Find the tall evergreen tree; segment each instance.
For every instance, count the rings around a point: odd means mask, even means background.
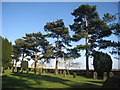
[[[62,49],[64,48],[65,50],[66,46],[72,46],[68,43],[70,43],[70,38],[69,31],[67,27],[66,28],[62,19],[60,19],[54,22],[50,22],[46,23],[45,27],[44,25],[44,30],[49,33],[49,36],[55,40],[55,45],[54,43],[53,49],[56,59],[55,71],[55,75],[58,74],[58,58],[63,57],[63,56],[65,52],[66,51]]]
[[[87,5],[82,5],[80,6],[76,9],[74,9],[73,13],[70,13],[74,16],[75,16],[74,22],[71,26],[70,24],[70,27],[73,32],[74,30],[73,41],[75,41],[75,42],[80,40],[84,38],[85,38],[85,45],[81,44],[76,46],[76,48],[81,49],[85,49],[86,51],[86,73],[88,76],[89,68],[89,58],[90,50],[92,50],[96,47],[99,46],[97,42],[103,38],[103,37],[107,37],[111,35],[112,33],[111,29],[107,24],[105,21],[105,19],[107,20],[106,16],[104,19],[100,19],[98,12],[96,11],[96,7],[95,5],[91,5],[85,4]]]
[[[15,45],[17,44],[13,45],[12,55],[13,67],[12,71],[13,73],[17,65],[18,60],[19,62],[20,54],[20,48],[19,48]]]
[[[34,69],[34,73],[36,73],[36,69],[37,63],[38,60],[42,58],[39,58],[44,55],[47,49],[46,48],[49,44],[49,42],[45,39],[45,35],[41,35],[43,34],[40,32],[36,33],[34,33],[26,34],[26,37],[23,37],[25,41],[27,44],[28,48],[31,53],[31,59],[32,57],[35,62]]]
[[[7,68],[12,66],[12,62],[11,64],[12,60],[12,55],[11,57],[12,53],[12,43],[7,40],[9,39],[5,38],[2,38],[2,47],[1,46],[0,48],[2,48],[2,61],[3,70],[7,69]]]
[[[13,58],[17,60],[18,62],[20,57],[22,58],[21,62],[24,61],[24,60],[26,57],[31,55],[30,51],[28,50],[28,46],[29,47],[25,41],[26,40],[21,39],[17,39],[15,42],[14,49],[13,54],[14,52]],[[22,71],[20,72],[23,72],[23,69],[21,67]],[[16,64],[15,65],[16,67]]]

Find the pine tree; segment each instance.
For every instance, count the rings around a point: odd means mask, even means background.
[[[67,27],[66,28],[62,19],[60,19],[54,22],[50,22],[46,23],[45,27],[44,25],[44,30],[49,33],[49,37],[53,38],[54,40],[55,38],[55,46],[54,44],[53,49],[55,56],[56,60],[55,71],[55,75],[58,74],[58,58],[63,57],[63,56],[65,52],[63,51],[63,47],[65,50],[66,46],[72,46],[68,43],[70,43],[70,38],[69,31]]]
[[[36,33],[34,33],[26,34],[26,37],[23,37],[27,45],[28,49],[31,53],[31,59],[32,57],[35,62],[34,69],[34,73],[36,73],[36,69],[37,63],[38,60],[42,58],[38,58],[44,55],[47,49],[46,48],[49,44],[49,42],[45,39],[45,35],[41,35],[43,34],[40,32]]]
[[[16,69],[17,63],[19,61],[20,55],[20,48],[19,48],[15,45],[17,44],[13,45],[12,55],[13,63],[13,67],[12,72],[14,72],[15,67]],[[14,65],[15,65],[15,66],[14,67]]]
[[[86,4],[85,6],[84,4],[80,6],[76,9],[74,9],[73,13],[70,13],[74,16],[75,16],[74,22],[71,26],[70,24],[70,27],[73,32],[74,30],[73,41],[75,41],[75,42],[80,40],[84,38],[85,38],[85,45],[81,44],[77,45],[75,48],[79,49],[83,49],[86,50],[86,73],[88,76],[89,68],[89,59],[90,51],[95,50],[93,49],[97,47],[101,44],[99,43],[98,43],[103,37],[107,37],[111,35],[112,33],[111,29],[107,24],[106,22],[108,20],[109,20],[109,21],[113,19],[114,16],[109,18],[110,19],[107,19],[107,18],[109,15],[110,14],[105,14],[106,17],[103,18],[105,19],[101,19],[99,16],[98,12],[96,10],[96,6],[94,5],[90,5]],[[104,20],[106,19],[106,21]]]

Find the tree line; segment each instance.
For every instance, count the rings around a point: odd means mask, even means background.
[[[20,56],[22,58],[21,61],[22,63],[26,59],[28,60],[33,59],[35,63],[34,68],[34,73],[36,73],[36,67],[38,60],[43,60],[48,62],[50,59],[54,59],[56,60],[55,69],[55,74],[58,74],[58,59],[60,58],[64,58],[64,60],[71,58],[77,58],[81,56],[80,50],[85,50],[86,52],[85,57],[86,55],[86,73],[88,76],[89,70],[89,57],[91,56],[95,56],[93,55],[96,51],[96,48],[103,49],[110,47],[114,48],[114,50],[110,53],[113,54],[118,54],[119,56],[120,47],[120,43],[119,41],[117,42],[105,39],[105,37],[108,37],[114,34],[115,36],[119,37],[120,35],[120,25],[117,23],[112,23],[116,20],[116,16],[114,15],[110,15],[109,13],[105,13],[103,17],[104,18],[100,18],[99,14],[96,9],[96,5],[91,5],[85,4],[81,5],[76,9],[75,8],[71,14],[72,15],[75,17],[74,22],[73,24],[69,25],[70,27],[70,29],[69,31],[69,28],[65,26],[63,19],[59,19],[55,21],[51,22],[47,22],[45,26],[44,27],[44,31],[48,34],[43,34],[42,32],[32,33],[26,34],[25,37],[20,38],[16,40],[15,41],[15,45],[13,45],[12,54],[12,59],[16,60],[15,65],[16,67],[16,64],[19,60]],[[78,43],[81,39],[85,39],[85,44]],[[78,42],[77,45],[74,47],[73,46],[71,43],[72,42]],[[54,40],[54,44],[53,45],[49,39],[49,38],[53,38],[51,39]],[[72,33],[74,34],[70,35],[70,30],[72,31],[74,32]],[[11,49],[9,48],[4,48],[6,49],[4,52],[8,49],[11,51]],[[3,53],[6,55],[8,55],[9,54]]]

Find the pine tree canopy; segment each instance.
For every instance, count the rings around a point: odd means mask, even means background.
[[[0,39],[2,40],[2,46],[1,44],[0,48],[2,48],[2,63],[3,69],[8,69],[6,68],[11,67],[12,63],[11,64],[12,60],[12,55],[11,57],[12,53],[12,49],[13,49],[11,41],[10,43],[7,38],[2,38],[0,35]]]
[[[47,33],[48,31],[50,35],[50,37],[58,39],[60,39],[58,40],[62,42],[66,45],[72,46],[68,43],[70,43],[70,38],[69,31],[67,27],[66,28],[62,19],[60,19],[54,22],[50,22],[46,23],[45,27],[44,25],[44,29]]]
[[[100,18],[98,12],[96,10],[96,6],[94,5],[82,4],[84,5],[80,5],[77,9],[74,9],[73,13],[71,13],[74,17],[75,15],[74,23],[71,25],[70,26],[71,30],[75,32],[74,33],[72,39],[72,40],[76,42],[84,38],[88,38],[88,47],[91,46],[91,48],[94,48],[101,45],[102,43],[102,41],[100,45],[100,43],[101,39],[107,37],[108,37],[113,33],[112,29],[113,30],[117,32],[115,33],[116,35],[118,31],[119,33],[118,26],[119,25],[115,25],[109,26],[111,25],[107,24],[115,20],[116,19],[115,15],[111,15],[108,13],[104,14],[104,15],[103,19]],[[86,47],[86,45],[82,46],[82,47],[80,46],[78,47],[77,45],[76,47],[83,49],[83,47]],[[87,23],[87,27],[86,25]]]

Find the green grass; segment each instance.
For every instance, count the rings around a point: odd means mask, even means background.
[[[104,80],[95,80],[91,78],[87,78],[82,76],[78,76],[75,78],[74,79],[72,75],[67,75],[66,78],[62,78],[64,77],[61,75],[55,75],[51,73],[48,73],[40,75],[36,74],[36,75],[32,72],[27,73],[29,74],[24,73],[20,74],[22,73],[17,73],[5,72],[4,74],[3,72],[2,79],[2,86],[3,84],[2,88],[22,88],[26,89],[31,88],[29,89],[36,88],[101,88],[103,81]]]

